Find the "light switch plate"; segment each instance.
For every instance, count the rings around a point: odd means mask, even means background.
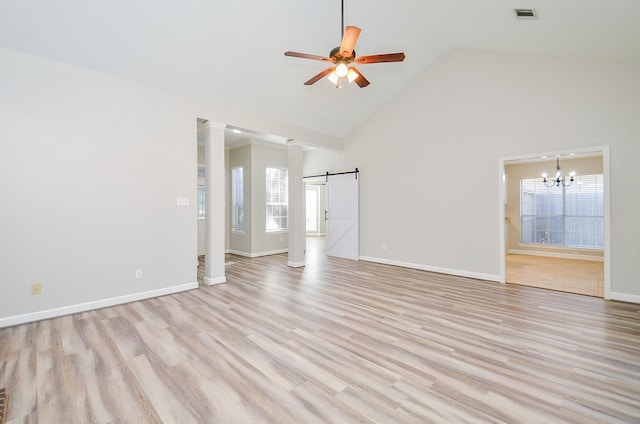
[[[177,206],[189,206],[189,198],[187,197],[178,197],[177,200]]]

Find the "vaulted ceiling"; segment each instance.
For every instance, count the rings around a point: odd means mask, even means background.
[[[242,1],[186,0],[112,0],[108,1],[66,0],[0,0],[0,45],[105,72],[220,104],[246,109],[266,117],[338,137],[347,136],[394,95],[427,69],[438,56],[454,48],[481,49],[640,64],[640,0],[399,0],[391,1],[345,0],[345,25],[354,25],[363,29],[356,47],[358,55],[405,51],[405,62],[364,65],[359,68],[372,83],[362,90],[354,84],[337,89],[325,80],[308,87],[302,83],[326,67],[324,62],[285,57],[282,52],[289,50],[325,56],[340,42],[340,0],[246,0]],[[538,20],[516,20],[513,8],[535,8]]]

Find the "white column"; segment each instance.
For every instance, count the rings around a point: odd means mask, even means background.
[[[204,284],[212,285],[226,282],[225,271],[225,168],[224,133],[225,125],[209,121],[205,125],[205,153],[206,175],[206,214],[205,235],[206,251]]]
[[[289,142],[288,147],[288,192],[289,196],[288,215],[288,234],[289,238],[288,243],[288,261],[287,265],[291,267],[303,267],[305,264],[305,214],[304,195],[303,166],[303,149],[301,145]]]

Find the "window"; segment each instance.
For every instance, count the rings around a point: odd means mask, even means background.
[[[243,179],[243,167],[235,167],[231,169],[231,203],[232,207],[231,216],[232,225],[231,228],[232,232],[240,233],[244,233],[244,202]]]
[[[317,186],[310,186],[306,188],[306,232],[311,233],[315,233],[319,232],[318,219],[318,205],[319,191]]]
[[[528,244],[545,244],[578,248],[585,248],[602,249],[604,245],[604,187],[602,174],[578,176],[570,187],[546,187],[541,179],[521,179],[521,242]]]
[[[287,230],[288,226],[288,172],[286,168],[282,168],[266,167],[266,232]]]
[[[203,220],[206,216],[205,190],[205,186],[203,185],[198,185],[198,218]]]

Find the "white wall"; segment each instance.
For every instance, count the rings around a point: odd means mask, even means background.
[[[616,298],[640,302],[640,277],[637,271],[640,205],[640,168],[640,68],[608,63],[582,62],[550,57],[530,56],[467,50],[455,50],[444,56],[347,139],[342,153],[318,150],[305,152],[305,175],[357,168],[361,169],[361,256],[481,276],[499,277],[501,261],[499,235],[499,159],[503,157],[610,145],[612,295]]]
[[[556,161],[553,157],[547,161],[528,163],[516,163],[505,165],[505,169],[507,192],[507,203],[505,207],[505,215],[509,222],[505,225],[506,237],[506,253],[529,253],[543,255],[562,256],[595,260],[603,260],[603,250],[589,249],[563,248],[547,245],[520,244],[520,233],[521,229],[520,214],[520,179],[541,178],[541,174],[545,172],[552,177],[555,176]],[[603,173],[603,159],[601,155],[597,157],[575,158],[562,158],[560,163],[562,171],[566,175],[573,171],[578,175],[591,175]]]
[[[0,193],[2,197],[0,251],[0,327],[5,318],[137,294],[182,289],[196,282],[196,127],[197,107],[183,99],[142,85],[33,56],[2,49],[0,53]],[[32,296],[29,286],[34,282],[42,282],[42,295]],[[176,207],[176,197],[188,197],[191,201],[189,207]],[[144,279],[135,280],[135,269],[143,269]]]

